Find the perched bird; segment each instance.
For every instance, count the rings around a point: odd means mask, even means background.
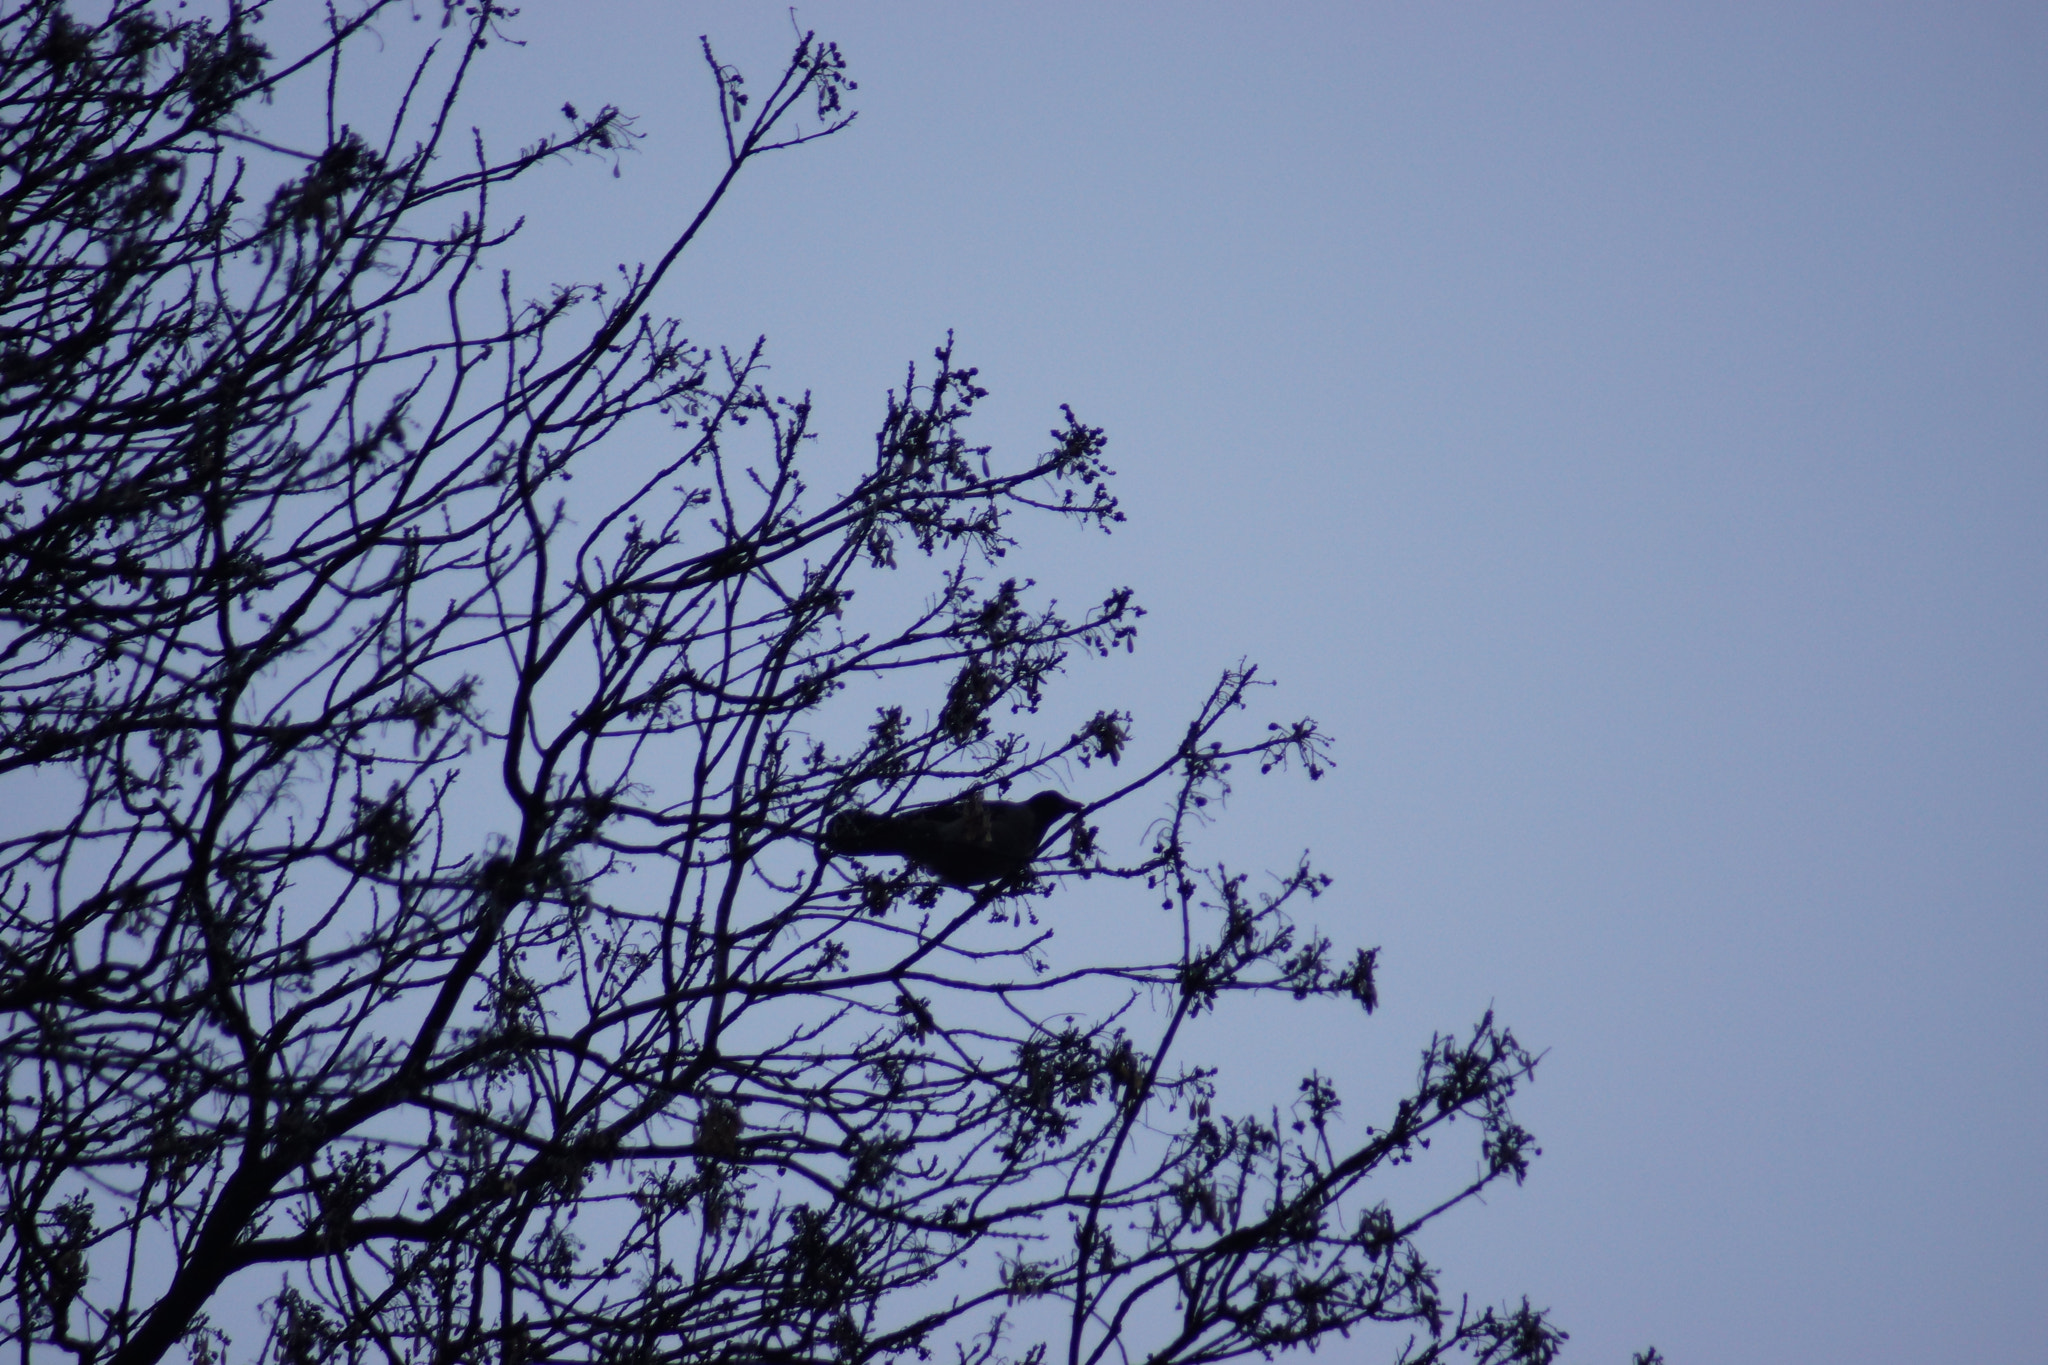
[[[862,810],[840,812],[828,825],[823,843],[838,854],[900,856],[958,888],[1019,876],[1029,867],[1051,826],[1062,817],[1084,806],[1057,792],[1044,791],[1023,802],[983,799],[978,789],[957,800],[885,816]]]

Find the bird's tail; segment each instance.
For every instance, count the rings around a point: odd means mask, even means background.
[[[888,855],[907,856],[903,832],[895,819],[863,810],[848,810],[835,815],[827,826],[824,837],[825,846],[836,854],[856,856]]]

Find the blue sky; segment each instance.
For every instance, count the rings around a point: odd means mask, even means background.
[[[1490,1004],[1548,1058],[1520,1111],[1546,1150],[1527,1186],[1460,1213],[1431,1243],[1456,1287],[1551,1305],[1578,1361],[1618,1361],[1652,1340],[1677,1363],[2036,1359],[2048,1329],[2048,894],[2048,10],[2012,6],[805,5],[797,21],[840,43],[860,84],[854,128],[750,172],[665,300],[699,339],[743,345],[765,332],[780,384],[817,395],[824,450],[861,456],[886,389],[951,329],[990,387],[980,434],[1017,455],[1038,448],[1063,401],[1108,432],[1131,525],[1112,539],[1050,536],[1017,565],[1071,598],[1128,581],[1151,611],[1137,660],[1069,683],[1081,706],[1130,706],[1161,745],[1219,668],[1248,655],[1278,682],[1276,714],[1313,713],[1339,740],[1339,768],[1319,785],[1244,786],[1216,847],[1280,867],[1305,845],[1338,883],[1319,908],[1334,937],[1382,944],[1386,1007],[1365,1033],[1326,1046],[1362,1122],[1433,1030],[1462,1027]],[[610,100],[638,116],[646,141],[618,176],[569,167],[532,206],[522,258],[532,290],[658,254],[717,169],[713,102],[696,35],[763,82],[793,37],[780,5],[530,3],[483,74],[474,115],[504,143]],[[1267,1035],[1251,1028],[1211,1040],[1240,1072],[1264,1066]]]

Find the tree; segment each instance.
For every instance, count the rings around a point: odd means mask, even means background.
[[[982,390],[947,342],[893,394],[866,462],[818,454],[809,406],[763,387],[760,349],[711,352],[653,311],[656,291],[747,164],[845,128],[850,81],[837,48],[808,36],[764,95],[704,49],[729,157],[695,217],[648,268],[525,301],[492,265],[510,235],[499,205],[550,163],[629,149],[631,121],[608,107],[499,160],[455,123],[456,97],[507,16],[487,2],[456,8],[380,127],[341,121],[342,62],[394,14],[386,0],[331,12],[323,39],[286,58],[256,40],[260,2],[201,19],[122,2],[82,19],[54,0],[22,0],[0,20],[0,453],[8,489],[0,514],[0,770],[9,812],[0,851],[5,1330],[26,1359],[507,1361],[1105,1360],[1222,1361],[1387,1323],[1402,1360],[1548,1361],[1562,1337],[1528,1306],[1474,1312],[1441,1290],[1413,1236],[1447,1209],[1525,1171],[1534,1146],[1507,1106],[1535,1059],[1491,1018],[1427,1045],[1415,1087],[1369,1127],[1345,1121],[1330,1083],[1311,1074],[1291,1112],[1224,1113],[1214,1071],[1180,1055],[1187,1021],[1251,995],[1371,1012],[1375,954],[1346,955],[1293,919],[1328,883],[1303,860],[1265,886],[1197,860],[1195,843],[1237,768],[1323,770],[1328,746],[1309,720],[1242,731],[1255,670],[1230,670],[1168,745],[1141,758],[1130,715],[1102,708],[1046,733],[1072,655],[1128,653],[1141,612],[1125,588],[1071,613],[999,567],[1034,522],[1117,523],[1102,433],[1066,411],[1044,454],[1007,464],[964,432]],[[1065,776],[1093,789],[1022,872],[959,888],[897,858],[836,853],[823,834],[835,817],[953,800],[947,831]],[[1160,908],[1153,961],[1070,964],[1038,914],[1043,904]],[[1479,1162],[1413,1212],[1374,1199],[1370,1181],[1465,1118]],[[326,128],[303,150],[258,132],[265,101],[326,81]],[[1147,800],[1158,818],[1139,852],[1106,846],[1092,815]],[[569,482],[603,452],[609,480]]]

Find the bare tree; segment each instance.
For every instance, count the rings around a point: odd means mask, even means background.
[[[1049,699],[1074,654],[1128,651],[1140,612],[1125,589],[1071,612],[997,567],[1033,522],[1117,523],[1101,432],[1067,412],[1042,455],[1005,463],[963,431],[981,389],[947,343],[892,396],[869,458],[821,455],[808,404],[764,389],[759,351],[709,352],[652,311],[655,293],[746,164],[846,127],[849,81],[836,47],[805,36],[774,86],[755,95],[705,47],[728,157],[696,216],[647,268],[527,301],[496,267],[511,188],[564,157],[618,155],[636,134],[609,108],[499,159],[455,120],[456,98],[505,16],[488,2],[456,7],[378,128],[342,122],[342,64],[392,6],[330,11],[324,40],[281,58],[255,40],[256,3],[203,19],[122,2],[81,19],[55,0],[24,0],[0,18],[0,727],[0,1110],[0,1321],[25,1360],[536,1361],[1230,1360],[1385,1324],[1400,1360],[1548,1361],[1562,1337],[1528,1306],[1478,1311],[1441,1289],[1413,1236],[1446,1209],[1524,1171],[1534,1149],[1507,1102],[1535,1061],[1489,1014],[1467,1035],[1430,1040],[1414,1087],[1366,1126],[1313,1074],[1290,1112],[1223,1113],[1213,1070],[1181,1055],[1188,1021],[1251,994],[1370,1013],[1376,965],[1294,925],[1327,881],[1304,861],[1261,885],[1196,861],[1195,842],[1236,768],[1323,770],[1328,753],[1311,721],[1241,730],[1254,670],[1231,670],[1166,746],[1142,756],[1128,714],[1086,707],[1052,730]],[[1157,911],[1158,951],[1135,963],[1068,962],[1037,914],[1044,900]],[[1413,1209],[1396,1212],[1369,1184],[1463,1118],[1478,1160]],[[325,81],[326,130],[303,149],[260,130],[266,100]],[[1140,849],[1109,847],[1091,816],[1136,801],[1158,816]],[[1003,803],[1058,781],[1087,802]]]

